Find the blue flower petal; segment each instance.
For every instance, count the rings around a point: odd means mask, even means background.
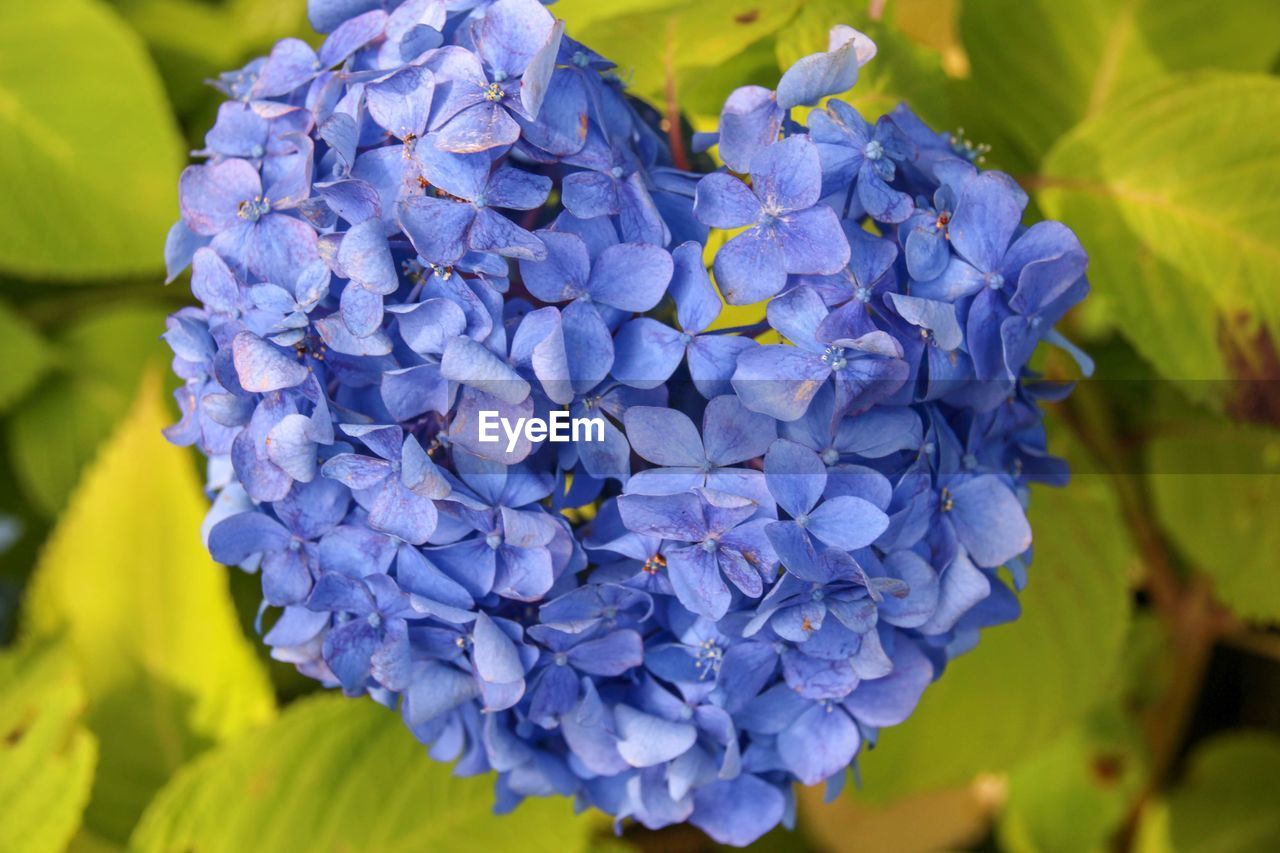
[[[665,763],[682,754],[692,747],[697,737],[697,730],[693,725],[671,721],[639,711],[622,703],[614,708],[614,717],[619,736],[618,751],[632,767],[649,767]]]
[[[992,568],[999,566],[1027,550],[1031,544],[1031,532],[1022,507],[1014,493],[996,475],[984,474],[960,484],[951,489],[952,508],[949,513],[956,530],[957,537],[979,567]]]
[[[425,68],[410,65],[383,80],[372,83],[365,87],[366,106],[371,117],[383,128],[399,139],[404,140],[420,137],[426,131],[435,84],[434,76]]]
[[[778,85],[777,98],[779,106],[786,110],[801,105],[813,105],[824,97],[841,93],[853,87],[857,80],[859,69],[876,55],[876,46],[868,37],[848,26],[838,25],[830,30],[827,52],[808,55],[796,61],[783,75]]]
[[[777,750],[784,765],[803,784],[814,785],[846,769],[856,754],[861,743],[861,738],[857,727],[849,715],[837,706],[815,704],[794,720],[793,724],[778,735]]]

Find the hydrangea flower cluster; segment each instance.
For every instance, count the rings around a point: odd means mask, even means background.
[[[198,303],[168,320],[183,417],[168,435],[207,454],[213,505],[203,534],[216,560],[260,572],[271,653],[325,684],[393,706],[433,755],[465,775],[495,770],[500,810],[531,796],[561,795],[651,828],[689,821],[723,843],[744,845],[794,815],[793,781],[840,790],[861,748],[910,715],[926,686],[988,626],[1017,616],[1017,600],[997,569],[1022,584],[1032,538],[1024,512],[1029,481],[1063,482],[1066,467],[1046,454],[1038,400],[1061,391],[1034,381],[1026,360],[1066,310],[1086,294],[1084,251],[1060,223],[1020,224],[1028,198],[1008,176],[976,168],[972,148],[930,130],[904,107],[871,124],[833,95],[849,90],[876,48],[851,28],[833,28],[829,50],[801,59],[772,90],[746,86],[727,100],[713,144],[726,167],[701,177],[675,167],[656,114],[627,97],[611,63],[572,39],[538,0],[312,0],[311,21],[327,36],[318,51],[292,38],[218,83],[228,98],[180,187],[181,216],[165,248],[171,278],[189,266]],[[481,425],[488,414],[513,422],[564,411],[602,426],[561,442],[527,431],[487,442]],[[768,303],[754,328],[717,329],[722,298],[730,304]],[[714,285],[703,260],[710,229],[737,230],[714,254]]]

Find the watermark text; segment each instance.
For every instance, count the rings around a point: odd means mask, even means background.
[[[521,435],[533,444],[546,440],[553,443],[578,442],[603,442],[605,438],[605,423],[602,417],[573,418],[567,410],[555,410],[549,413],[549,418],[517,418],[513,424],[510,419],[501,416],[498,411],[482,410],[478,414],[478,438],[481,443],[499,443],[505,436],[507,453],[514,452]]]

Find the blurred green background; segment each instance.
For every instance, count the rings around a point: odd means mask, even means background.
[[[565,0],[552,7],[574,36],[616,60],[638,95],[697,129],[712,128],[723,97],[738,84],[774,85],[781,67],[822,47],[834,22],[863,28],[881,49],[849,97],[870,118],[905,100],[934,125],[991,146],[986,164],[1011,172],[1034,197],[1031,214],[1065,220],[1091,252],[1093,295],[1066,325],[1099,362],[1097,375],[1051,413],[1053,445],[1078,471],[1068,490],[1034,492],[1035,561],[1018,623],[993,629],[927,693],[917,714],[861,760],[862,789],[825,806],[815,791],[801,791],[797,832],[767,835],[760,850],[1280,851],[1280,356],[1280,2],[1258,0]],[[566,802],[527,803],[512,817],[491,817],[489,779],[458,780],[429,760],[393,715],[368,702],[314,693],[311,684],[266,656],[254,636],[257,578],[212,565],[197,536],[205,505],[199,459],[165,443],[158,431],[172,420],[162,318],[190,300],[185,281],[161,286],[163,236],[176,215],[176,176],[210,125],[220,96],[202,82],[267,50],[275,38],[308,33],[302,0],[0,0],[0,645],[0,851],[345,851],[710,849],[696,830],[628,831],[616,840],[603,817],[573,817]],[[1044,372],[1070,377],[1067,366],[1044,358]]]

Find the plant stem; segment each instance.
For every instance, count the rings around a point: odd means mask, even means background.
[[[677,80],[675,66],[675,54],[674,19],[667,22],[666,49],[664,53],[665,85],[665,124],[672,160],[676,168],[685,171],[690,171],[691,167],[683,137],[680,112],[677,94]]]
[[[1135,801],[1117,840],[1119,850],[1132,850],[1146,803],[1167,786],[1187,734],[1214,647],[1219,638],[1234,630],[1234,619],[1214,601],[1208,581],[1200,575],[1184,580],[1152,515],[1150,499],[1139,476],[1131,470],[1133,450],[1120,441],[1104,401],[1085,382],[1064,408],[1065,420],[1113,481],[1125,520],[1139,550],[1144,571],[1143,587],[1166,630],[1172,662],[1172,677],[1163,695],[1141,714],[1150,764],[1147,786]]]

